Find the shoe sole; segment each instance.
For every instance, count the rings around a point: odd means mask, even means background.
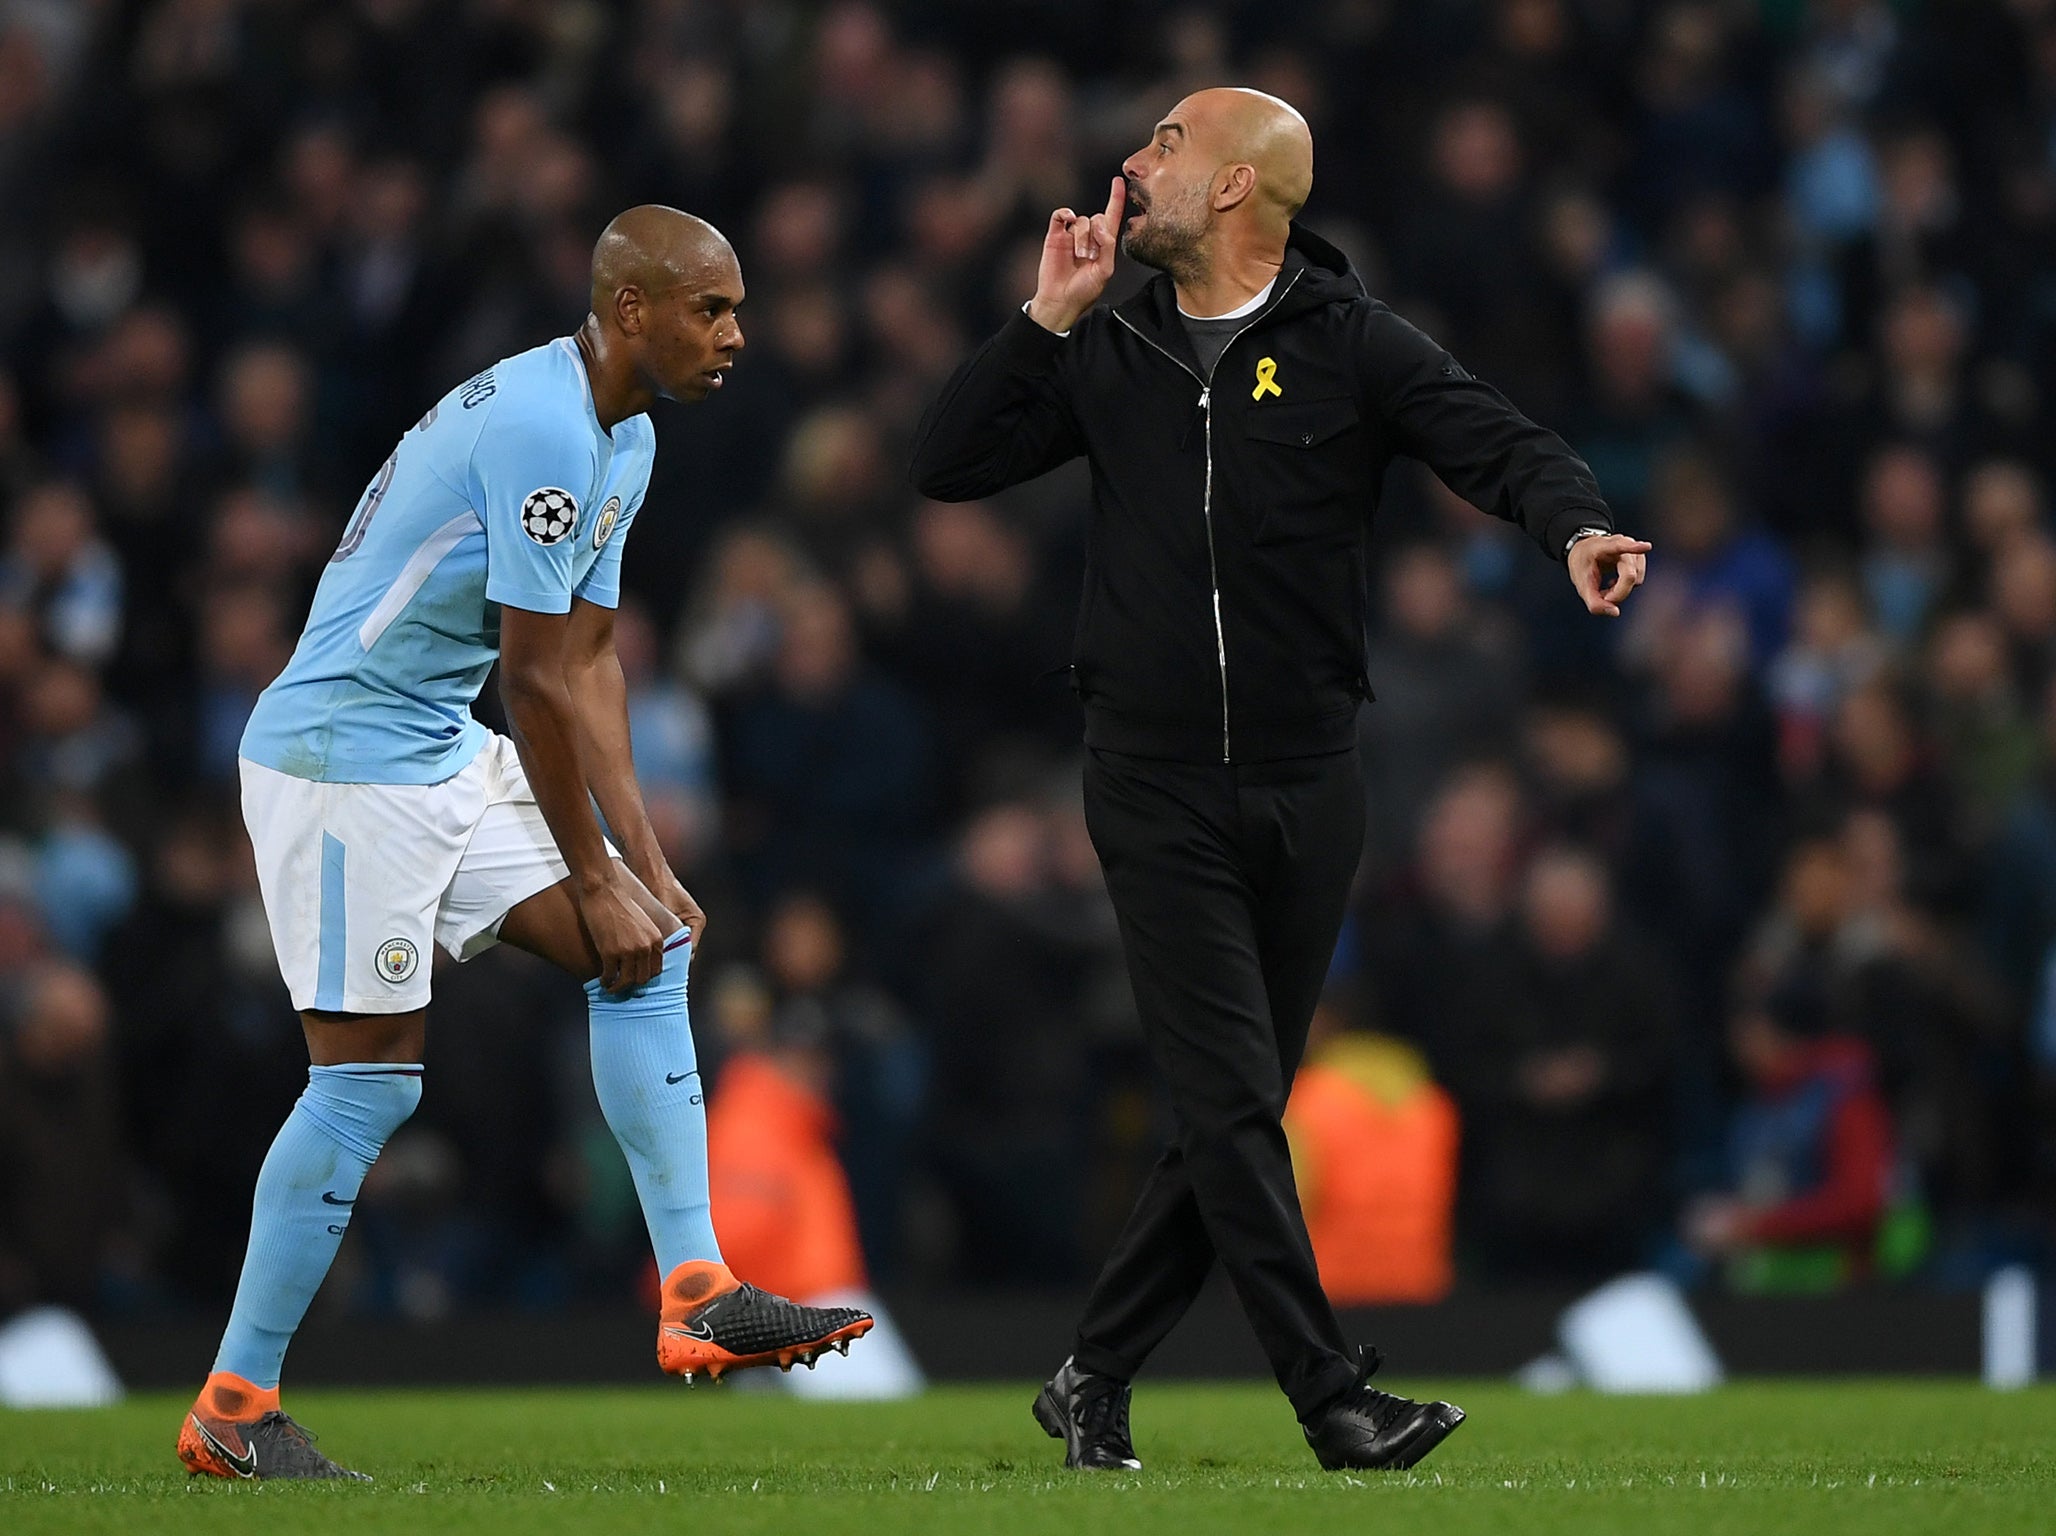
[[[1414,1433],[1386,1460],[1373,1464],[1330,1459],[1316,1452],[1320,1464],[1326,1471],[1408,1470],[1420,1462],[1461,1426],[1467,1416],[1463,1410],[1452,1404],[1442,1404],[1439,1411],[1423,1413]]]
[[[1062,1440],[1066,1448],[1066,1467],[1074,1470],[1093,1471],[1141,1471],[1140,1460],[1126,1461],[1118,1467],[1086,1467],[1079,1462],[1077,1448],[1071,1437],[1069,1418],[1046,1384],[1032,1404],[1032,1415],[1050,1438]]]
[[[718,1382],[724,1375],[739,1370],[774,1365],[787,1372],[797,1363],[811,1370],[821,1354],[833,1349],[846,1355],[850,1343],[866,1335],[875,1325],[875,1319],[867,1316],[815,1339],[749,1355],[737,1355],[717,1345],[661,1329],[656,1357],[661,1371],[682,1377],[690,1386],[701,1373]]]
[[[190,1412],[182,1424],[177,1444],[177,1456],[191,1476],[208,1476],[232,1481],[254,1479],[255,1474],[241,1472],[231,1467],[215,1452],[201,1432],[194,1416]]]

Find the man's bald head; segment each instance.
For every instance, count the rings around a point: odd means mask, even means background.
[[[591,344],[605,350],[609,372],[618,365],[636,378],[633,392],[684,400],[700,400],[721,386],[721,375],[744,344],[736,311],[745,298],[738,259],[725,237],[708,222],[668,206],[642,205],[623,211],[602,232],[593,251],[591,313],[584,329]]]
[[[633,286],[651,295],[705,278],[736,259],[728,241],[715,227],[700,218],[671,207],[651,204],[635,206],[618,215],[602,232],[594,248],[591,271],[593,313],[605,317],[613,310],[616,295]]]
[[[1133,258],[1168,272],[1181,286],[1197,282],[1219,263],[1252,259],[1275,266],[1281,260],[1291,221],[1308,198],[1312,184],[1313,140],[1305,118],[1289,104],[1263,92],[1240,88],[1212,88],[1185,97],[1156,126],[1150,145],[1128,158],[1121,168],[1130,193],[1122,246]]]
[[[1256,174],[1255,195],[1266,213],[1288,221],[1300,211],[1310,194],[1313,177],[1313,142],[1309,125],[1301,113],[1281,98],[1248,88],[1226,87],[1201,90],[1179,102],[1166,121],[1182,121],[1198,146],[1223,163],[1242,162],[1252,166]]]

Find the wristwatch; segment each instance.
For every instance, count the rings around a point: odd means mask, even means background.
[[[1612,534],[1615,530],[1605,527],[1589,525],[1576,529],[1563,546],[1566,557],[1572,547],[1580,540],[1590,536]]]

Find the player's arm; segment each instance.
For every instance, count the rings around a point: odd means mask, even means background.
[[[583,776],[622,852],[627,867],[686,926],[696,947],[702,940],[706,917],[672,871],[650,823],[633,765],[626,682],[614,644],[615,608],[581,598],[575,598],[569,620],[564,666],[568,691],[576,714]]]
[[[503,607],[501,620],[500,689],[506,715],[539,809],[570,872],[574,900],[602,963],[601,982],[610,990],[632,988],[646,982],[661,969],[663,936],[635,899],[629,880],[609,854],[592,808],[580,742],[581,728],[566,666],[571,616]]]
[[[578,722],[565,671],[576,561],[577,488],[591,483],[593,450],[585,423],[557,409],[511,409],[504,395],[493,402],[472,457],[474,506],[480,509],[487,535],[486,597],[501,607],[500,647],[501,693],[510,727],[538,807],[570,872],[573,897],[601,964],[600,980],[610,990],[638,986],[662,968],[662,935],[635,898],[632,878],[607,853],[581,765]]]

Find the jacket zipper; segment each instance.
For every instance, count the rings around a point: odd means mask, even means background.
[[[1222,763],[1232,763],[1229,715],[1228,669],[1216,554],[1211,515],[1212,458],[1211,447],[1211,379],[1236,341],[1277,306],[1289,292],[1301,274],[1296,270],[1271,300],[1243,326],[1228,338],[1205,377],[1143,332],[1117,310],[1109,312],[1140,339],[1202,384],[1197,406],[1202,414],[1204,449],[1203,515],[1208,553],[1213,625],[1217,643],[1217,662],[1221,684]]]

